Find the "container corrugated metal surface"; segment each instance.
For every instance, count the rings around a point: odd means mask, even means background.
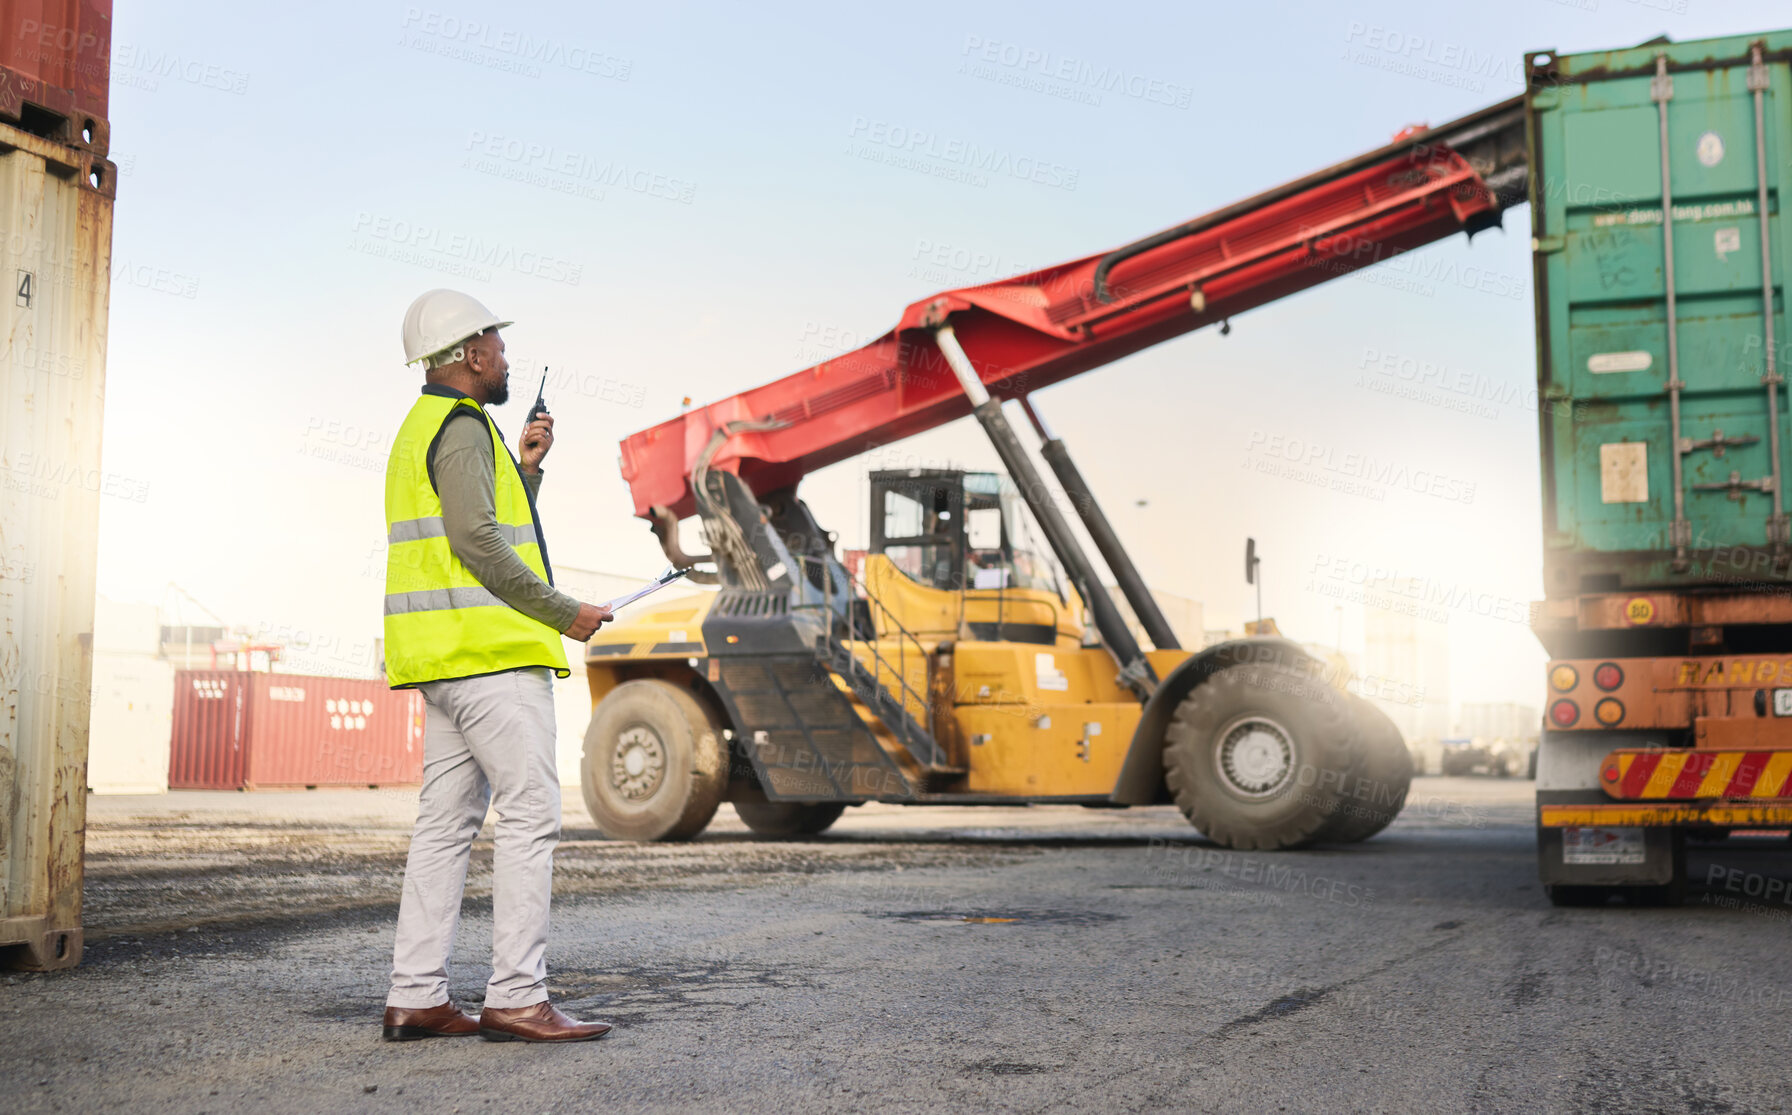
[[[112,47],[110,0],[0,0],[0,68],[8,72],[8,79],[0,85],[0,116],[18,120],[26,103],[73,120],[72,135],[50,137],[78,145],[83,124],[103,123],[108,115],[109,82]],[[37,118],[27,122],[28,129],[47,135],[40,126],[55,123]]]
[[[0,340],[6,352],[0,367],[0,964],[61,968],[76,963],[81,951],[80,917],[94,589],[99,501],[111,478],[101,470],[104,364],[111,250],[113,168],[88,148],[71,148],[0,121],[0,270],[8,292],[0,301]]]
[[[175,674],[168,785],[172,789],[238,789],[244,785],[247,764],[245,751],[249,711],[249,674],[231,671],[182,671]]]
[[[1782,289],[1792,243],[1782,190],[1792,179],[1792,31],[1589,54],[1530,57],[1529,125],[1539,361],[1546,593],[1557,596],[1651,586],[1740,586],[1786,580],[1792,559],[1782,507],[1791,421],[1782,380],[1789,364]],[[1757,86],[1762,147],[1757,151]],[[1768,200],[1762,217],[1760,169]]]
[[[420,784],[423,759],[423,700],[416,690],[391,690],[383,681],[256,673],[252,687],[248,788]]]
[[[415,690],[392,691],[382,681],[301,675],[214,671],[180,671],[176,676],[169,778],[171,788],[214,789],[259,789],[289,787],[409,785],[422,782],[423,702]]]

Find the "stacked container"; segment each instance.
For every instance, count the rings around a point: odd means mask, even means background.
[[[77,964],[82,948],[81,903],[85,783],[99,499],[107,480],[101,469],[101,430],[115,168],[108,160],[107,102],[111,33],[109,0],[0,2],[0,206],[0,343],[6,350],[0,365],[0,965],[53,969]]]

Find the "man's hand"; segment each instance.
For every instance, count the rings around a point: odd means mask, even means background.
[[[566,636],[580,642],[587,642],[604,622],[610,621],[613,617],[609,610],[589,603],[581,603],[580,609],[574,621],[564,632]]]
[[[548,414],[543,414],[525,427],[521,436],[520,462],[523,470],[531,473],[539,471],[541,462],[552,445],[554,418]]]

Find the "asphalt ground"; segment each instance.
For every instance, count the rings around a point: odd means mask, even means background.
[[[1743,837],[1693,850],[1691,900],[1682,908],[1552,909],[1536,883],[1528,781],[1424,777],[1392,828],[1361,846],[1240,854],[1206,843],[1172,810],[854,808],[825,836],[791,843],[751,839],[726,805],[704,838],[684,846],[603,842],[570,792],[558,858],[549,987],[568,1012],[618,1023],[602,1042],[553,1047],[451,1039],[388,1045],[377,1039],[413,795],[400,791],[91,798],[85,962],[73,972],[0,974],[0,1111],[264,1112],[823,1111],[1382,1111],[1742,1112],[1788,1110],[1792,848],[1784,837]],[[457,1001],[476,1010],[488,968],[490,827],[476,850],[452,986]]]

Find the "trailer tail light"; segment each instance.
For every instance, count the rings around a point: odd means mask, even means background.
[[[1578,683],[1579,679],[1578,673],[1573,666],[1562,664],[1553,668],[1550,673],[1550,685],[1559,692],[1567,692],[1573,689]]]
[[[1615,698],[1608,697],[1599,701],[1595,706],[1594,713],[1596,720],[1608,728],[1621,722],[1625,714],[1625,710],[1621,702]]]
[[[1598,666],[1594,671],[1593,678],[1595,685],[1602,691],[1610,692],[1619,688],[1623,683],[1624,677],[1622,669],[1616,663],[1606,662]]]
[[[1580,710],[1574,701],[1566,699],[1559,699],[1550,706],[1550,719],[1557,727],[1566,728],[1571,727],[1579,720]]]

